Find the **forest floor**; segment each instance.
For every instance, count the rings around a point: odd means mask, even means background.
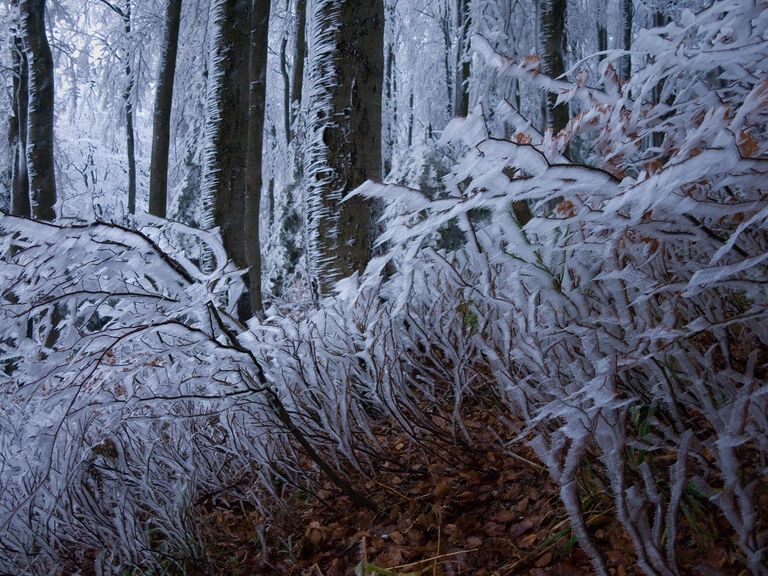
[[[592,575],[589,560],[576,544],[557,490],[546,470],[523,443],[509,443],[511,425],[503,420],[502,412],[485,406],[466,416],[465,422],[472,447],[438,440],[431,446],[417,445],[392,430],[378,429],[377,434],[389,457],[372,477],[356,476],[356,486],[371,497],[377,510],[355,507],[330,484],[325,482],[313,496],[290,489],[285,494],[285,507],[266,522],[260,514],[236,505],[210,510],[205,518],[207,551],[210,563],[200,574],[242,575],[331,576],[358,574],[370,576],[507,575]],[[708,502],[690,495],[683,500],[677,551],[682,574],[703,575],[717,573],[733,575],[744,573],[734,543],[728,538],[725,520],[715,514]],[[615,519],[612,501],[604,494],[598,472],[589,472],[580,478],[580,492],[588,530],[603,554],[613,576],[640,575],[630,541]],[[768,501],[768,492],[760,497]]]

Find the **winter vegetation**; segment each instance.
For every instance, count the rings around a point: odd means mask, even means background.
[[[5,0],[0,6],[3,88],[0,110],[8,135],[0,149],[0,574],[350,574],[406,576],[426,574],[767,575],[768,556],[768,3],[764,0],[663,1],[531,0]]]

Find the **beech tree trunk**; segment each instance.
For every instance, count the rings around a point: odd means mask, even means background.
[[[153,133],[149,189],[149,213],[158,217],[165,218],[167,211],[167,193],[171,119],[181,14],[182,0],[168,0],[165,20],[166,24],[155,103],[153,122]]]
[[[447,97],[446,100],[446,107],[449,120],[455,116],[455,105],[456,101],[454,81],[455,81],[455,67],[452,68],[451,60],[452,58],[452,47],[454,40],[450,20],[450,11],[446,4],[444,17],[441,20],[441,31],[444,44],[443,59],[443,64],[445,76]]]
[[[280,48],[279,63],[280,71],[283,82],[284,96],[283,124],[287,144],[290,144],[292,138],[291,131],[291,114],[292,102],[290,82],[290,76],[288,71],[287,54],[288,39],[287,36],[282,39]]]
[[[624,50],[630,51],[632,47],[632,33],[634,9],[633,4],[633,0],[623,0],[622,5],[622,26]],[[631,56],[627,55],[622,60],[621,78],[626,82],[631,77]]]
[[[54,165],[54,79],[53,60],[45,29],[45,0],[20,0],[19,6],[20,10],[23,43],[28,66],[28,103],[26,159],[32,215],[37,219],[51,221],[55,220],[56,188]]]
[[[396,141],[397,112],[396,81],[396,58],[393,43],[389,42],[387,46],[386,73],[386,82],[385,86],[386,98],[386,108],[391,111],[391,117],[388,118],[388,124],[386,127],[386,145],[383,154],[384,175],[386,176],[391,171]]]
[[[598,52],[606,52],[608,45],[608,36],[607,29],[602,21],[597,24],[597,34]],[[598,58],[602,61],[606,57],[605,54],[601,54]]]
[[[543,47],[542,62],[545,73],[556,78],[565,72],[565,53],[567,45],[566,25],[567,5],[567,0],[539,0],[539,14],[540,36],[543,41]],[[569,106],[565,103],[556,106],[557,95],[549,92],[546,96],[545,108],[546,112],[545,127],[550,129],[556,134],[562,130],[567,124],[569,119]]]
[[[296,0],[295,17],[295,42],[291,86],[290,125],[293,126],[301,107],[304,78],[304,72],[307,48],[306,43],[306,30],[307,0]],[[289,143],[295,135],[290,133],[289,138]]]
[[[669,23],[669,19],[666,14],[660,11],[653,12],[652,21],[654,27],[664,27]],[[665,134],[663,130],[653,131],[652,134],[651,141],[654,148],[662,148],[665,138]],[[652,100],[654,104],[661,103],[664,86],[664,80],[662,80],[657,83],[652,92]]]
[[[471,25],[470,6],[470,0],[456,0],[456,17],[457,55],[454,88],[455,86],[454,96],[455,94],[454,113],[457,116],[467,116],[469,112],[469,87],[468,82],[471,72],[471,62],[465,51],[465,47]]]
[[[130,52],[126,51],[126,58],[125,71],[127,84],[123,95],[125,107],[126,119],[126,136],[128,171],[128,212],[135,215],[136,207],[136,172],[134,115],[133,96],[135,85],[135,79],[130,60]],[[123,16],[125,27],[126,38],[130,39],[132,31],[132,13],[131,0],[126,0]]]
[[[245,219],[246,169],[248,153],[249,75],[249,26],[242,24],[250,22],[251,0],[220,0],[211,7],[211,41],[209,90],[207,97],[207,117],[205,135],[202,192],[208,214],[206,224],[220,227],[224,246],[229,257],[238,268],[246,269],[248,265],[244,241]],[[251,317],[249,298],[245,296],[238,302],[238,314],[242,320]]]
[[[12,114],[9,119],[9,127],[8,140],[12,163],[11,170],[11,195],[10,210],[13,215],[31,217],[31,211],[29,191],[29,183],[26,160],[28,92],[28,65],[22,39],[19,35],[15,33],[11,48],[11,57],[13,78],[12,83]],[[14,0],[13,5],[18,7],[18,0]]]
[[[370,258],[373,239],[372,209],[368,202],[360,198],[340,202],[351,191],[368,179],[380,179],[382,169],[382,107],[384,39],[384,0],[318,0],[315,5],[311,66],[311,148],[305,172],[308,178],[306,205],[308,256],[313,292],[317,298],[330,294],[336,281],[363,270]]]
[[[271,0],[253,0],[251,19],[250,42],[250,77],[247,176],[247,188],[245,200],[245,248],[249,274],[250,306],[252,315],[262,312],[261,275],[261,257],[259,235],[259,222],[262,181],[262,165],[264,122],[266,105],[266,90],[268,35]]]

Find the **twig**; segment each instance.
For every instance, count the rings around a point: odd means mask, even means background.
[[[441,506],[439,511],[438,520],[438,530],[437,545],[436,552],[439,557],[440,554],[441,543],[442,529],[442,521],[444,506]],[[432,575],[437,576],[437,559],[433,559],[433,566]]]
[[[469,549],[457,551],[436,556],[409,563],[396,566],[393,567],[392,570],[396,570],[416,566],[428,562],[439,560],[445,558],[454,556],[465,553],[469,553],[478,551],[478,548],[472,548],[474,549]]]

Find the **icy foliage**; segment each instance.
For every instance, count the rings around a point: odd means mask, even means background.
[[[763,2],[719,2],[698,14],[684,11],[679,22],[641,33],[636,46],[653,57],[627,84],[620,84],[612,66],[620,52],[602,62],[599,87],[542,75],[535,57],[516,61],[495,52],[483,37],[475,37],[476,52],[498,71],[558,94],[560,100],[580,99],[582,110],[561,134],[538,136],[507,103],[493,113],[515,129],[510,139],[502,138],[478,107],[473,117],[453,121],[442,138],[463,141],[469,151],[446,181],[450,197],[433,199],[414,189],[368,183],[356,193],[390,200],[385,236],[402,271],[389,284],[400,309],[422,319],[433,313],[434,294],[454,294],[454,310],[470,310],[476,333],[471,342],[491,368],[513,411],[527,422],[528,438],[558,484],[576,534],[601,575],[607,568],[588,536],[578,498],[577,479],[587,453],[602,460],[617,516],[634,545],[640,567],[648,574],[678,574],[674,550],[677,511],[683,490],[695,490],[713,500],[736,533],[745,562],[755,575],[766,572],[765,545],[753,492],[768,455],[768,387],[766,383],[768,308],[765,261],[768,257],[768,138],[767,11]],[[449,253],[432,248],[441,228],[457,220],[467,240],[459,252]],[[564,153],[575,134],[586,134],[595,145],[590,165],[569,164]]]
[[[149,226],[141,234],[110,223],[65,228],[2,216],[1,321],[4,330],[0,340],[3,432],[0,450],[0,523],[3,533],[0,571],[12,573],[49,573],[68,559],[78,565],[89,550],[100,550],[97,564],[108,574],[110,566],[143,565],[158,531],[168,536],[167,546],[187,557],[197,551],[183,548],[192,542],[187,512],[194,489],[238,477],[238,469],[249,467],[226,442],[237,419],[261,420],[258,402],[233,419],[221,410],[254,394],[254,376],[244,370],[241,354],[227,339],[233,327],[224,310],[215,307],[221,298],[231,302],[240,284],[219,249],[217,270],[204,278],[190,263],[171,259],[159,249],[165,241],[159,229]],[[240,437],[261,445],[254,426],[254,435]],[[139,522],[141,516],[154,518],[150,523]]]
[[[217,235],[148,219],[132,230],[110,222],[65,227],[0,215],[0,322],[4,329],[0,344],[0,420],[3,424],[0,436],[0,572],[41,575],[91,565],[100,573],[206,562],[199,531],[201,505],[234,496],[260,509],[270,503],[283,483],[312,485],[318,470],[362,506],[366,501],[345,480],[342,470],[350,465],[373,470],[378,447],[371,430],[378,417],[387,415],[417,438],[439,431],[414,400],[447,395],[429,372],[430,359],[421,361],[422,376],[414,381],[407,351],[415,346],[421,326],[414,325],[411,341],[398,335],[373,289],[351,303],[329,302],[324,310],[296,319],[278,313],[248,329],[232,319],[231,310],[241,291],[240,273],[227,263]],[[184,234],[206,243],[215,267],[209,274],[179,255],[172,243]],[[462,371],[455,371],[457,387]]]
[[[264,321],[241,326],[229,314],[242,288],[238,272],[226,263],[216,235],[146,220],[132,229],[105,223],[66,227],[1,216],[0,236],[0,572],[38,575],[92,562],[101,573],[205,560],[197,525],[200,504],[230,495],[264,508],[281,482],[311,485],[320,472],[354,497],[360,497],[345,481],[345,468],[374,469],[382,454],[374,431],[381,422],[428,446],[439,436],[469,450],[473,443],[462,422],[463,404],[478,395],[502,398],[522,439],[530,442],[558,485],[575,534],[600,575],[607,573],[598,546],[590,538],[578,491],[588,462],[593,482],[601,482],[646,574],[679,574],[675,551],[681,504],[690,495],[709,499],[727,521],[752,574],[766,573],[765,510],[758,510],[753,492],[768,460],[768,292],[765,288],[768,247],[768,37],[768,11],[761,0],[727,0],[696,14],[685,10],[677,23],[640,33],[635,48],[650,59],[623,85],[613,70],[622,53],[613,51],[600,65],[600,82],[546,78],[535,59],[500,54],[480,35],[472,42],[479,57],[498,72],[580,103],[579,112],[561,134],[541,134],[506,101],[451,123],[440,144],[459,160],[435,187],[436,175],[408,180],[424,189],[368,182],[355,193],[386,200],[386,255],[373,260],[365,274],[340,281],[337,295],[306,314],[272,309]],[[185,235],[208,244],[212,271],[182,258],[170,241]],[[570,163],[568,146],[578,134],[594,145],[585,164]],[[311,157],[310,168],[321,169],[322,158]]]

